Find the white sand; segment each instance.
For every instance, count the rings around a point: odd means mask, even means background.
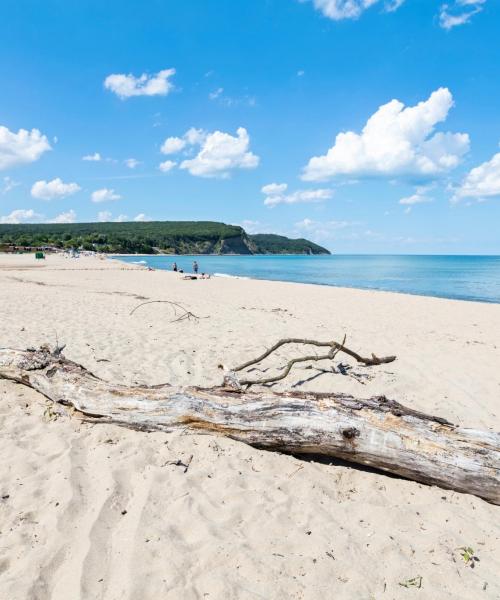
[[[349,467],[301,461],[292,457],[256,450],[230,440],[208,436],[133,432],[117,426],[86,424],[76,418],[44,416],[47,401],[32,390],[0,380],[0,600],[309,599],[500,598],[500,509],[479,499]],[[205,281],[182,281],[176,274],[142,269],[114,261],[83,258],[77,260],[51,256],[41,265],[31,256],[0,256],[0,346],[24,348],[58,340],[67,344],[65,354],[106,379],[127,383],[219,384],[219,364],[231,366],[257,354],[281,337],[342,338],[346,332],[349,345],[362,353],[397,354],[397,362],[370,370],[353,364],[353,376],[371,375],[362,383],[353,377],[299,367],[277,390],[296,384],[302,390],[345,391],[361,396],[382,394],[465,426],[499,430],[500,366],[500,306],[317,286],[218,278]],[[178,301],[204,319],[172,323],[173,312],[167,304],[150,304],[129,315],[142,298]],[[465,566],[457,547],[472,546],[480,560],[474,569]],[[275,368],[298,349],[287,349],[267,362]],[[422,588],[403,588],[399,583],[421,575]],[[168,462],[193,457],[188,473]]]

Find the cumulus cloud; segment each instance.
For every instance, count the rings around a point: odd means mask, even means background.
[[[167,160],[162,162],[159,165],[159,169],[163,172],[168,172],[172,170],[176,165],[177,163],[171,160]]]
[[[399,200],[400,205],[406,206],[405,213],[410,213],[415,205],[433,202],[432,198],[426,195],[427,189],[426,187],[421,187],[416,190],[414,194],[404,197]]]
[[[329,189],[315,189],[301,190],[290,193],[286,193],[288,187],[287,184],[279,184],[273,183],[262,187],[261,191],[263,192],[266,197],[263,204],[270,207],[274,207],[281,204],[314,203],[329,199],[333,196],[333,190]]]
[[[93,154],[86,155],[82,157],[82,160],[85,161],[97,162],[102,160],[100,153],[96,152]]]
[[[247,130],[240,126],[234,136],[228,133],[217,131],[203,135],[197,130],[190,130],[189,134],[193,144],[200,144],[200,150],[194,158],[182,161],[179,168],[188,170],[193,176],[210,177],[228,177],[232,169],[252,169],[257,167],[259,163],[259,158],[249,150],[250,140]]]
[[[104,83],[104,87],[114,93],[123,100],[135,96],[157,96],[155,95],[165,96],[173,90],[174,86],[170,79],[175,74],[176,70],[172,68],[159,71],[156,75],[148,75],[145,73],[138,77],[131,74],[112,74],[106,77]]]
[[[112,220],[112,213],[109,211],[99,211],[97,217],[99,222],[108,222]]]
[[[33,198],[44,200],[61,199],[72,195],[81,190],[80,186],[76,183],[64,183],[60,178],[56,178],[50,181],[40,180],[34,183],[31,189],[31,194]]]
[[[120,195],[116,193],[114,189],[102,188],[95,191],[91,193],[91,201],[95,203],[100,203],[109,201],[113,201],[121,199]]]
[[[325,16],[333,20],[356,19],[366,10],[372,6],[380,3],[386,11],[391,12],[396,10],[402,5],[405,0],[318,0],[312,0],[314,7],[321,12]]]
[[[74,223],[76,220],[76,214],[74,210],[70,209],[69,211],[61,213],[58,215],[53,219],[48,222],[52,223]]]
[[[42,156],[44,152],[51,150],[51,147],[46,136],[42,134],[38,129],[26,130],[21,128],[17,133],[10,131],[6,126],[0,126],[0,171],[23,164],[33,162],[37,160]]]
[[[267,226],[262,224],[260,221],[247,219],[241,222],[240,225],[246,232],[250,234],[254,234],[258,232],[261,232],[267,229]]]
[[[140,213],[134,217],[134,221],[137,222],[144,222],[151,221],[152,219],[144,214],[145,213]]]
[[[108,211],[104,210],[106,211],[99,211],[97,217],[97,218],[99,222],[125,222],[130,220],[128,216],[124,214],[121,214],[114,218],[113,217],[112,212]]]
[[[469,148],[469,135],[464,133],[434,132],[436,125],[446,120],[449,111],[453,105],[452,93],[446,88],[440,88],[431,94],[429,98],[413,106],[406,107],[403,103],[395,99],[381,106],[367,121],[361,133],[350,131],[339,133],[336,137],[334,145],[324,155],[311,158],[304,170],[302,178],[308,181],[321,181],[337,176],[413,176],[431,178],[456,167]]]
[[[72,223],[76,221],[76,214],[74,210],[70,209],[69,211],[61,213],[54,218],[48,219],[42,214],[37,213],[32,209],[17,209],[12,211],[9,215],[4,216],[0,216],[0,224],[41,223]]]
[[[423,203],[427,203],[432,201],[432,199],[426,196],[419,193],[414,194],[406,197],[404,197],[399,200],[399,204],[404,205],[413,205]]]
[[[282,195],[287,189],[288,185],[285,183],[279,184],[275,183],[271,183],[266,185],[261,188],[262,193],[263,193],[267,196],[273,196]]]
[[[12,211],[9,215],[4,216],[0,216],[0,224],[17,224],[29,222],[38,222],[44,217],[37,213],[32,209],[17,209]]]
[[[229,177],[231,169],[249,169],[257,167],[259,163],[259,158],[249,150],[250,140],[247,130],[242,127],[237,128],[236,136],[220,131],[209,132],[192,127],[181,137],[174,136],[166,138],[160,149],[162,153],[168,155],[178,153],[187,148],[191,153],[198,146],[198,153],[192,158],[185,159],[180,163],[179,168],[187,170],[194,176],[207,177],[219,177],[224,178]],[[170,170],[178,163],[168,160],[160,164],[159,168],[165,172]]]
[[[185,147],[188,142],[184,139],[174,136],[166,138],[160,150],[165,155],[178,153],[180,151]]]
[[[439,15],[439,22],[441,27],[447,30],[463,25],[469,22],[474,15],[481,12],[486,0],[455,0],[454,3],[441,5]]]
[[[314,230],[322,227],[331,230],[336,230],[345,228],[354,225],[351,222],[342,220],[342,221],[331,220],[327,221],[318,221],[306,218],[298,222],[294,225],[299,229],[306,230]]]
[[[490,160],[483,163],[469,171],[463,180],[461,184],[455,191],[452,201],[456,202],[466,198],[480,200],[484,200],[490,198],[500,198],[500,152],[494,155]]]
[[[204,130],[192,127],[184,134],[184,138],[189,145],[199,145],[203,144],[208,134]]]
[[[142,163],[138,160],[134,158],[129,158],[124,161],[124,163],[127,167],[131,169],[135,169],[137,166],[141,164]]]

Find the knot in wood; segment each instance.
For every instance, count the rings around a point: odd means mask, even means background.
[[[343,437],[349,440],[352,440],[360,436],[360,434],[359,430],[353,427],[349,428],[345,428],[342,432]]]

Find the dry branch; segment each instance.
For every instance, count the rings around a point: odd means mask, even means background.
[[[251,380],[249,379],[243,379],[238,381],[239,385],[251,387],[251,385],[273,383],[283,379],[287,376],[294,365],[301,362],[327,360],[331,360],[340,352],[347,354],[366,366],[373,366],[392,362],[396,360],[396,356],[378,357],[374,354],[369,358],[363,357],[345,346],[346,335],[341,344],[335,341],[319,342],[321,341],[299,338],[286,338],[280,340],[258,357],[250,360],[232,369],[233,372],[237,372],[259,363],[269,356],[278,349],[287,344],[295,344],[310,345],[318,347],[330,347],[328,354],[320,355],[310,355],[292,359],[283,368],[283,372],[279,375],[271,377]]]
[[[234,393],[220,388],[182,388],[166,385],[152,387],[144,386],[129,387],[105,382],[76,363],[43,348],[37,351],[0,349],[0,376],[35,389],[54,402],[72,406],[89,418],[137,429],[171,431],[177,429],[223,435],[259,448],[298,454],[320,454],[378,468],[413,480],[479,496],[495,504],[500,504],[500,434],[457,427],[445,420],[413,410],[385,397],[378,397],[365,400],[342,394],[320,394],[293,392],[275,393],[270,391]]]
[[[145,305],[155,303],[164,303],[168,304],[172,306],[174,310],[174,314],[177,315],[177,310],[180,310],[181,312],[180,316],[170,322],[178,322],[184,320],[189,320],[193,319],[197,321],[201,318],[190,311],[178,303],[172,301],[166,300],[153,300],[151,301],[143,302],[134,308],[129,314],[129,316],[133,315],[139,308]]]

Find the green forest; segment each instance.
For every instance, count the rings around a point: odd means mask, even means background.
[[[32,248],[49,246],[60,249],[75,249],[110,253],[131,254],[135,253],[150,254],[164,253],[169,254],[329,254],[328,250],[305,239],[292,239],[282,236],[268,234],[248,235],[242,227],[215,222],[163,221],[149,222],[46,224],[0,224],[0,249],[6,250],[15,247]]]

